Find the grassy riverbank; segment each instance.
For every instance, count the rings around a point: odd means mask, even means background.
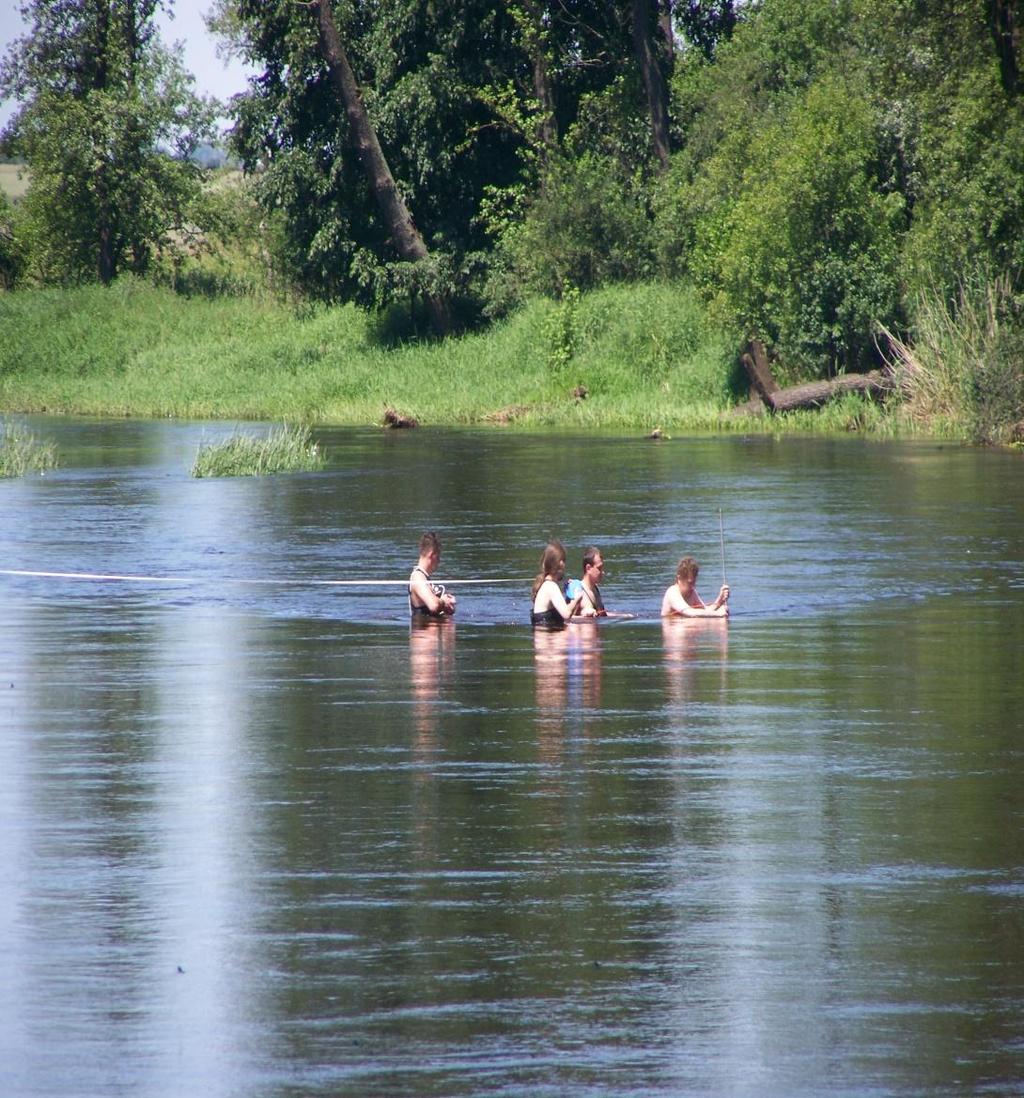
[[[639,430],[759,429],[756,420],[728,418],[727,409],[743,395],[734,346],[711,330],[695,297],[685,287],[657,284],[605,289],[561,305],[541,300],[487,331],[445,341],[386,346],[379,320],[348,306],[296,309],[275,301],[246,298],[186,298],[147,284],[122,278],[115,286],[23,291],[0,296],[0,409],[6,411],[192,418],[232,418],[349,424],[379,423],[386,406],[431,425],[494,423]],[[822,410],[764,422],[762,429],[892,431],[891,421],[875,406],[850,398]]]

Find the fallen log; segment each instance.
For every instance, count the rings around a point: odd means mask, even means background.
[[[759,405],[771,412],[784,412],[807,407],[817,407],[846,392],[860,392],[873,396],[883,395],[891,390],[894,384],[890,374],[880,371],[873,371],[867,374],[852,374],[825,381],[812,382],[781,389],[772,374],[764,344],[758,338],[750,338],[747,351],[741,356],[741,362],[749,378],[753,392],[751,401],[736,410],[736,414],[758,414]]]
[[[881,371],[873,371],[867,374],[852,374],[825,381],[814,382],[777,390],[764,401],[773,412],[785,412],[808,407],[818,407],[839,395],[849,392],[859,392],[872,396],[884,395],[893,388],[891,378]]]

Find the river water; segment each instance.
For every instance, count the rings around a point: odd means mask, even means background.
[[[259,479],[191,480],[195,450],[238,425],[27,420],[60,448],[63,467],[49,475],[0,483],[0,568],[145,576],[146,581],[0,575],[0,1093],[7,1095],[1021,1095],[1024,1079],[1024,457],[929,443],[732,437],[661,440],[463,432],[319,430],[329,461],[323,472]],[[598,543],[608,564],[605,603],[637,618],[549,633],[528,628],[528,579],[551,534],[567,543],[571,574],[586,543]],[[325,587],[310,581],[406,577],[421,529],[436,528],[445,542],[440,577],[523,581],[460,588],[457,621],[411,631],[401,587]],[[722,580],[721,531],[734,611],[730,622],[660,622],[660,598],[682,553],[697,555],[706,598]]]

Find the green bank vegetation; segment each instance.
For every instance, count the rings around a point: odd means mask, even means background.
[[[257,476],[285,472],[314,471],[322,467],[325,459],[318,443],[313,442],[309,426],[285,426],[272,430],[266,437],[258,437],[248,433],[237,434],[224,441],[200,447],[191,471],[192,477]]]
[[[13,48],[0,71],[0,89],[24,102],[3,140],[5,151],[26,158],[29,184],[16,203],[0,197],[0,402],[9,409],[189,416],[249,416],[294,422],[379,422],[385,406],[432,424],[495,422],[615,428],[918,431],[994,443],[1024,438],[1024,89],[1020,0],[909,2],[905,0],[637,0],[507,3],[496,0],[392,0],[374,5],[217,0],[212,28],[261,75],[234,105],[230,146],[244,173],[207,173],[188,158],[215,115],[153,32],[153,4],[25,2],[32,34]],[[749,395],[739,353],[754,333],[766,344],[778,382],[788,385],[885,368],[895,383],[883,405],[850,395],[823,408],[753,421],[728,414]]]
[[[43,473],[58,466],[58,457],[56,447],[52,442],[38,439],[33,433],[17,425],[9,423],[0,423],[0,478],[8,478],[24,476],[30,473]]]
[[[518,423],[528,425],[568,424],[599,428],[714,428],[732,399],[735,369],[733,347],[710,332],[695,293],[670,285],[607,287],[572,303],[537,300],[483,331],[440,340],[389,344],[382,318],[351,305],[291,305],[271,299],[220,296],[188,298],[141,280],[122,278],[113,285],[24,291],[0,297],[0,326],[14,337],[0,346],[0,405],[22,411],[373,424],[389,406],[426,424]]]

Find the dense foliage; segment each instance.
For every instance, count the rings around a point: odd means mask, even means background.
[[[20,7],[30,33],[15,43],[0,69],[0,92],[19,98],[23,104],[4,137],[8,146],[28,159],[32,180],[20,214],[23,258],[41,281],[66,282],[92,277],[108,283],[121,271],[145,272],[153,252],[171,230],[184,226],[198,191],[197,169],[185,158],[212,123],[213,107],[191,93],[192,79],[156,38],[152,19],[159,0],[31,0]]]
[[[606,285],[658,280],[695,287],[710,314],[736,346],[756,331],[770,346],[781,378],[795,380],[872,367],[921,336],[938,306],[967,323],[966,294],[980,301],[999,289],[1001,333],[974,385],[1015,392],[1019,364],[992,372],[1018,346],[1024,264],[1024,99],[1021,76],[1024,0],[465,0],[218,0],[213,26],[259,73],[233,105],[232,145],[253,184],[243,216],[228,216],[231,190],[215,198],[216,224],[258,226],[263,268],[307,298],[401,306],[413,324],[422,301],[445,299],[462,321],[504,315],[537,293],[556,298]],[[180,214],[192,169],[162,152],[193,137],[184,85],[148,30],[155,0],[34,0],[24,6],[37,31],[6,63],[5,88],[28,98],[16,130],[32,169],[33,189],[20,208],[0,210],[0,277],[6,282],[104,270],[93,236],[109,222],[119,243],[109,268],[142,270],[158,234]],[[377,170],[369,166],[317,22],[326,13],[333,22],[368,126],[383,155]],[[410,263],[376,197],[385,171],[423,239],[423,253]],[[106,77],[97,84],[92,47],[100,14],[107,18]],[[104,174],[84,169],[99,147],[106,153]],[[1011,425],[988,425],[980,435],[994,438]],[[255,261],[250,248],[243,285],[251,284]]]

